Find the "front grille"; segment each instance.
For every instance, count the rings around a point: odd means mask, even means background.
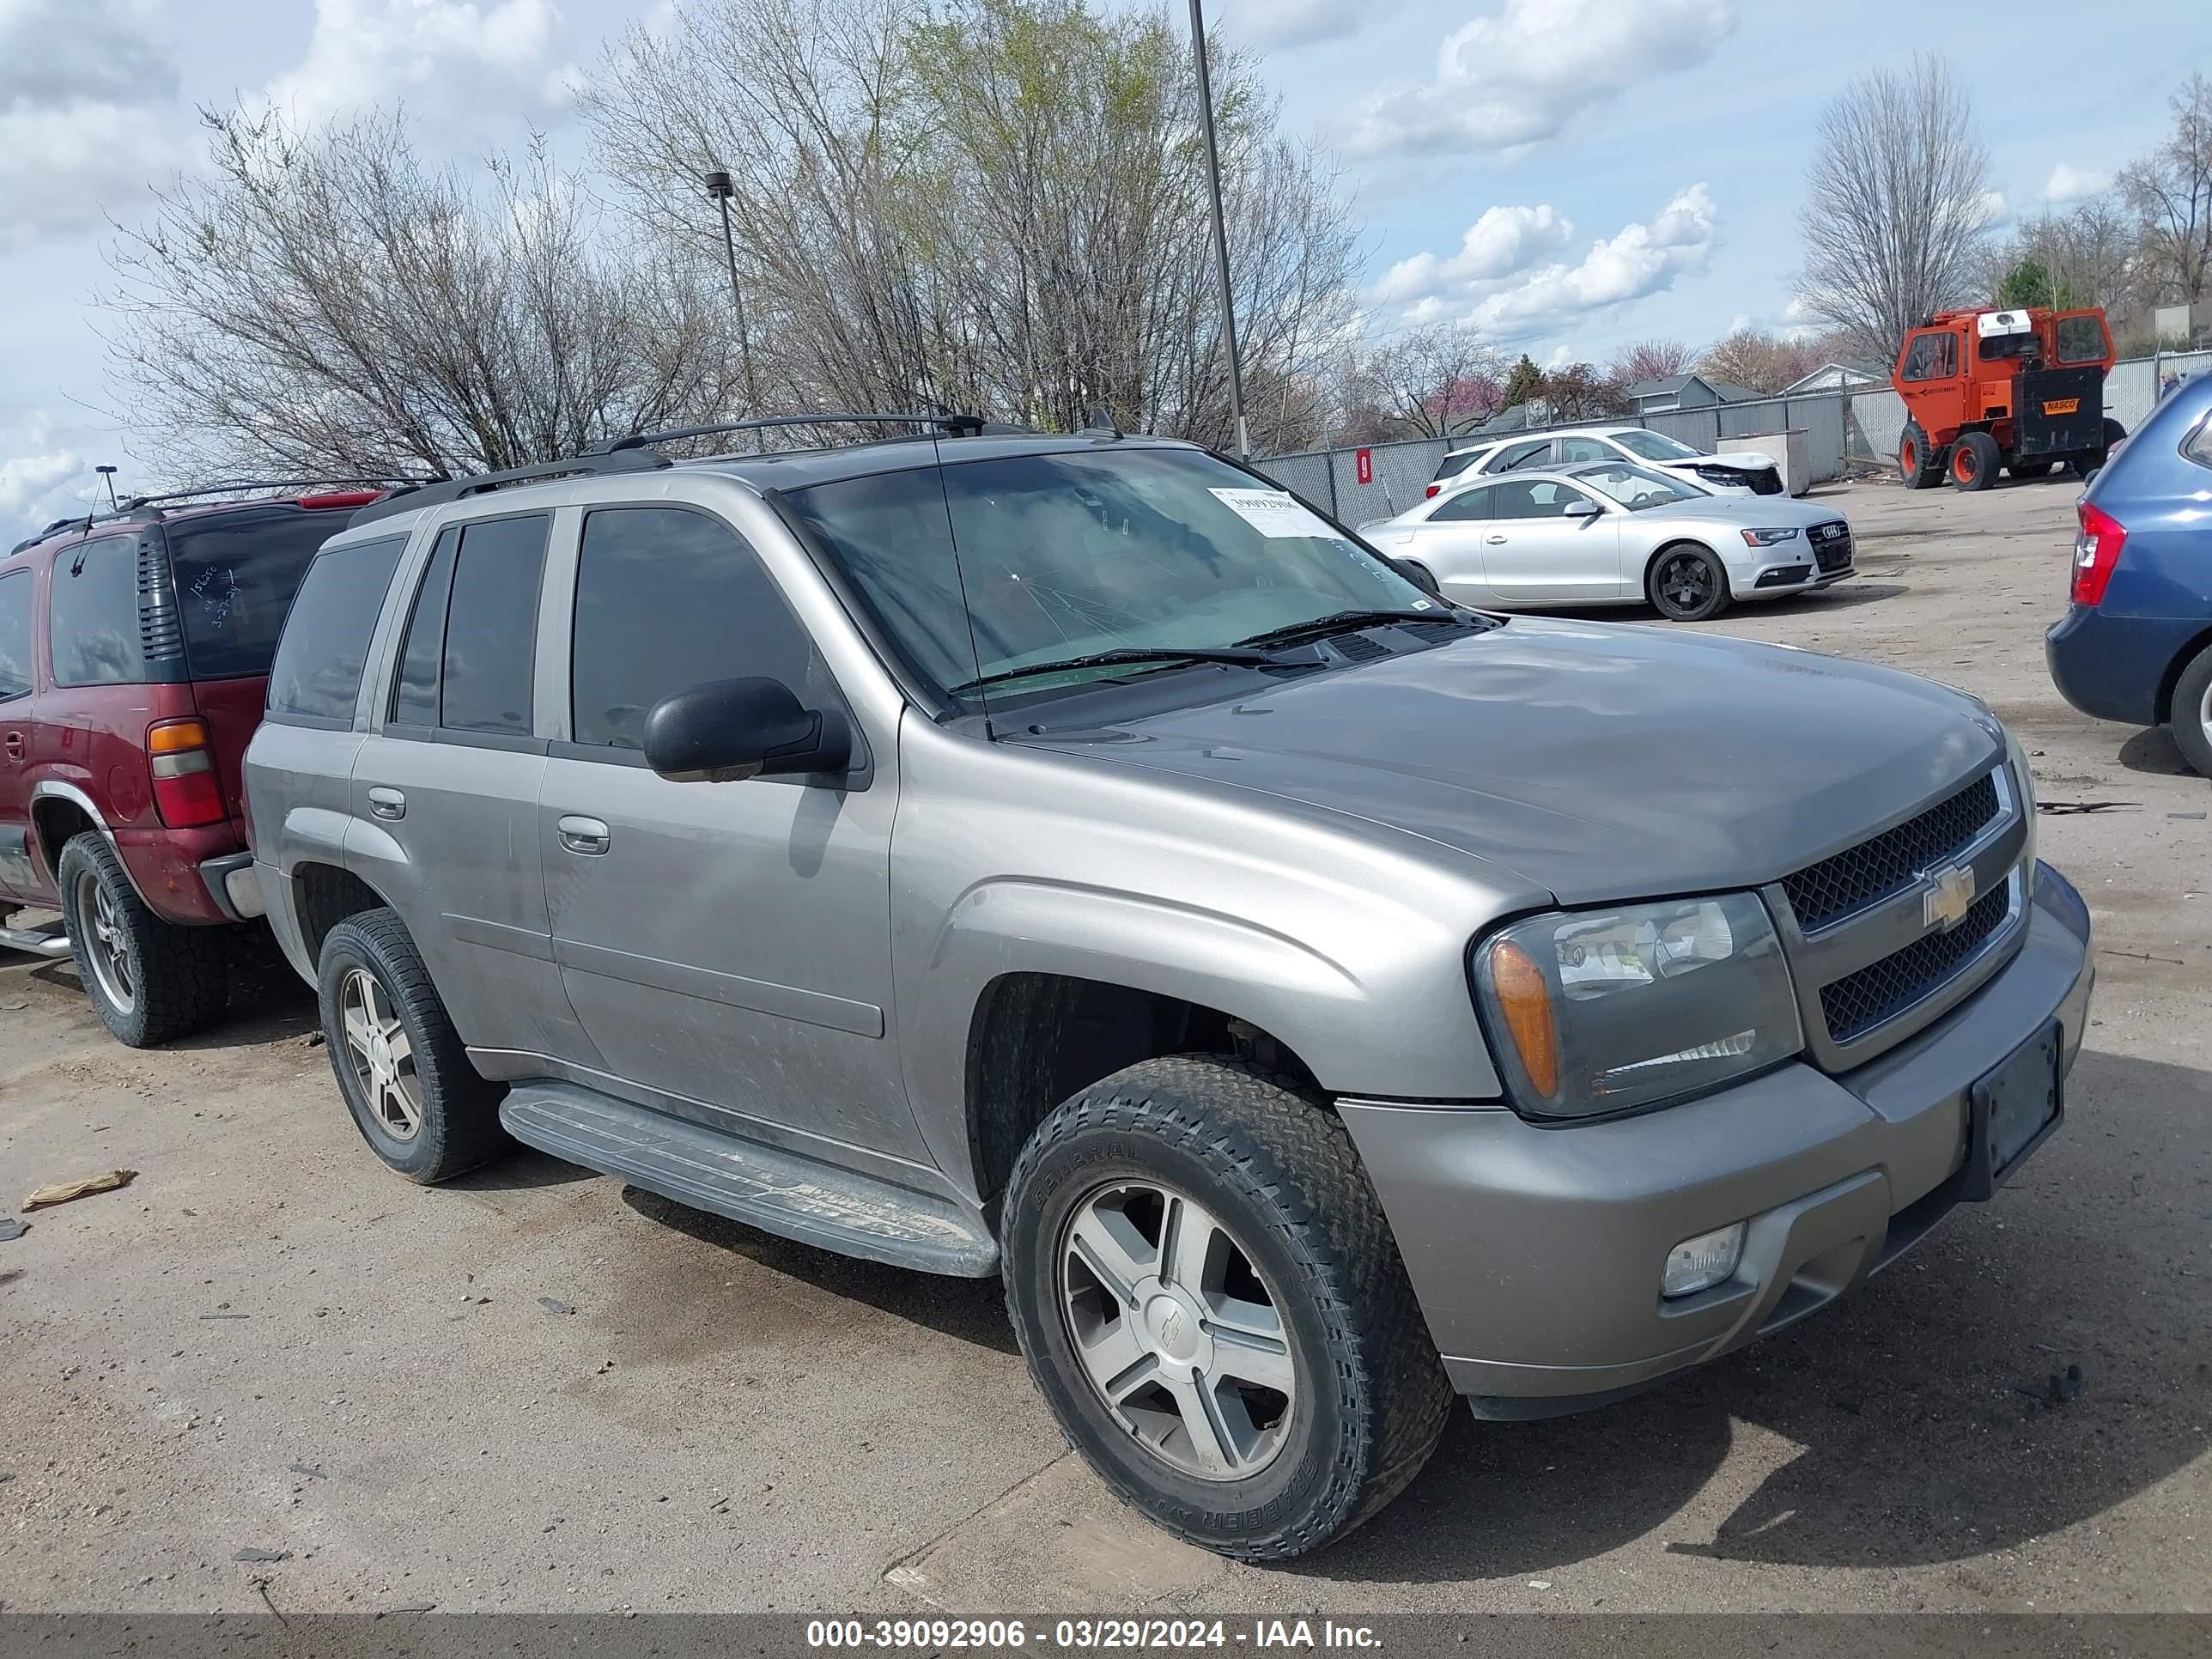
[[[1821,1006],[1832,1041],[1845,1044],[1897,1015],[1949,979],[2002,924],[2010,908],[2009,879],[1976,902],[1955,927],[1947,933],[1929,934],[1898,951],[1822,988]]]
[[[1982,776],[1922,814],[1884,833],[1785,878],[1782,884],[1801,928],[1808,933],[1905,888],[1932,866],[1970,845],[1998,814],[1999,804],[1993,771]]]
[[[1852,542],[1848,530],[1824,539],[1816,539],[1813,546],[1819,568],[1825,574],[1848,568],[1851,564],[1853,554]]]

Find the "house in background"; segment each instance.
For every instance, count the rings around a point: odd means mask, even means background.
[[[1643,382],[1629,387],[1626,394],[1639,416],[1726,403],[1755,400],[1762,395],[1747,388],[1693,373],[1686,373]]]
[[[1826,363],[1783,389],[1778,395],[1788,396],[1825,392],[1848,392],[1888,386],[1887,370],[1860,364],[1832,362]]]

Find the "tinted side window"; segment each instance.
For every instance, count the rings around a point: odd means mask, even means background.
[[[1549,456],[1551,441],[1544,440],[1510,446],[1501,451],[1482,469],[1486,472],[1501,472],[1541,461]]]
[[[1497,485],[1493,516],[1499,519],[1550,519],[1563,516],[1569,501],[1584,499],[1577,489],[1548,480],[1531,480]]]
[[[1902,370],[1902,378],[1911,382],[1948,377],[1955,372],[1957,337],[1949,331],[1925,333],[1914,337],[1908,348]]]
[[[444,652],[446,623],[454,555],[461,536],[459,527],[449,527],[440,534],[421,582],[408,626],[394,690],[392,718],[394,722],[428,728],[438,724],[440,672]]]
[[[464,527],[454,568],[444,641],[441,724],[447,728],[514,736],[531,735],[537,612],[550,519],[537,516],[470,524]]]
[[[1449,497],[1433,511],[1429,522],[1484,520],[1492,516],[1492,501],[1496,487],[1480,487],[1462,491],[1455,495]]]
[[[1562,464],[1612,461],[1617,458],[1613,451],[1598,440],[1586,437],[1571,437],[1559,440],[1559,459]]]
[[[270,674],[268,711],[273,716],[289,715],[351,722],[362,678],[369,641],[406,538],[403,534],[360,544],[318,556],[310,565],[284,623]]]
[[[0,702],[21,696],[33,690],[32,652],[33,630],[32,612],[33,587],[30,571],[21,570],[0,578]]]
[[[576,598],[572,690],[574,739],[580,744],[639,749],[646,716],[663,697],[708,681],[745,676],[775,678],[808,703],[819,702],[819,689],[810,685],[814,654],[811,641],[750,548],[725,525],[702,514],[665,507],[594,509],[584,520]]]
[[[242,508],[167,526],[167,540],[185,641],[195,679],[238,678],[268,673],[287,612],[322,541],[344,528],[344,514],[284,505]]]
[[[50,575],[50,647],[54,683],[63,686],[138,683],[145,679],[146,669],[141,629],[137,545],[136,537],[102,538],[58,556]]]
[[[1479,450],[1455,453],[1448,453],[1439,464],[1431,481],[1442,481],[1456,476],[1462,472],[1480,456]]]

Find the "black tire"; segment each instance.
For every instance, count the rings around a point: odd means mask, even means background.
[[[1447,1420],[1453,1397],[1376,1194],[1340,1121],[1275,1077],[1237,1061],[1209,1055],[1144,1060],[1091,1086],[1047,1116],[1016,1161],[1001,1212],[1006,1305],[1033,1378],[1072,1444],[1109,1486],[1147,1519],[1194,1544],[1238,1559],[1284,1559],[1307,1553],[1369,1518],[1403,1489],[1427,1461]],[[1296,1381],[1270,1461],[1244,1478],[1205,1478],[1175,1466],[1110,1407],[1077,1358],[1069,1302],[1063,1302],[1062,1243],[1085,1205],[1118,1190],[1116,1182],[1157,1183],[1212,1212],[1274,1306]]]
[[[1985,431],[1971,430],[1961,433],[1952,447],[1949,465],[1950,482],[1959,489],[1972,493],[1988,489],[1995,484],[2002,463],[2001,453],[1994,438]]]
[[[2212,780],[2212,646],[2208,646],[2189,662],[2176,681],[2169,708],[2169,729],[2186,762],[2202,777]]]
[[[1399,561],[1407,578],[1431,597],[1441,599],[1445,598],[1440,586],[1433,574],[1425,565],[1413,560]]]
[[[365,1140],[386,1166],[419,1183],[433,1184],[455,1177],[498,1155],[511,1144],[499,1123],[496,1109],[506,1091],[476,1072],[410,938],[393,911],[380,909],[357,914],[336,926],[323,943],[319,963],[319,999],[326,1044],[340,1092]],[[395,1061],[402,1083],[411,1080],[417,1120],[410,1129],[377,1103],[367,1065],[348,1036],[345,1005],[349,981],[356,974],[368,975],[386,999],[379,1010],[396,1018],[410,1051]]]
[[[1908,421],[1900,437],[1899,456],[1901,479],[1905,488],[1914,489],[1929,489],[1942,480],[1948,461],[1948,451],[1929,442],[1926,432],[1917,422]]]
[[[2107,416],[2102,420],[2102,435],[2104,447],[2108,455],[2111,449],[2124,440],[2128,434],[2124,425],[2114,418]]]
[[[64,848],[57,872],[64,921],[83,988],[103,1023],[119,1042],[137,1048],[155,1047],[202,1030],[222,1018],[228,996],[229,928],[175,926],[155,915],[139,897],[114,848],[98,832],[74,836]]]
[[[2085,483],[2094,477],[2107,462],[2111,450],[2128,436],[2124,424],[2108,416],[2102,420],[2102,447],[2093,454],[2076,458],[2068,463],[2069,471]]]
[[[1661,548],[1646,572],[1647,600],[1667,620],[1680,622],[1704,622],[1720,616],[1728,607],[1732,599],[1725,568],[1712,551],[1698,544],[1684,542]]]

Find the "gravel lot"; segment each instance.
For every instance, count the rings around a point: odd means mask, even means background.
[[[1976,690],[2023,737],[2045,802],[2115,803],[2103,813],[2043,817],[2040,849],[2087,894],[2100,929],[2098,1018],[2070,1088],[2069,1124],[1994,1206],[1961,1212],[1898,1269],[1799,1329],[1622,1407],[1534,1426],[1457,1422],[1409,1495],[1344,1544],[1285,1569],[1235,1567],[1168,1540],[1119,1510],[1065,1448],[1029,1385],[992,1285],[912,1276],[786,1245],[528,1153],[441,1190],[415,1189],[374,1164],[337,1099],[307,993],[280,967],[241,989],[232,1024],[171,1052],[139,1055],[106,1040],[68,969],[0,955],[0,1198],[113,1165],[141,1171],[132,1187],[38,1214],[0,1259],[0,1606],[9,1610],[301,1609],[1171,1611],[1926,1609],[2204,1610],[2212,1606],[2212,1065],[2204,991],[2212,963],[2212,785],[2186,775],[2164,736],[2090,723],[2063,707],[2045,675],[2040,632],[2062,608],[2075,489],[2054,481],[1972,496],[1869,485],[1829,493],[1859,530],[1862,579],[1829,594],[1732,612],[1719,630],[1894,664]],[[2085,1385],[2069,1404],[2034,1397],[2070,1364]]]

